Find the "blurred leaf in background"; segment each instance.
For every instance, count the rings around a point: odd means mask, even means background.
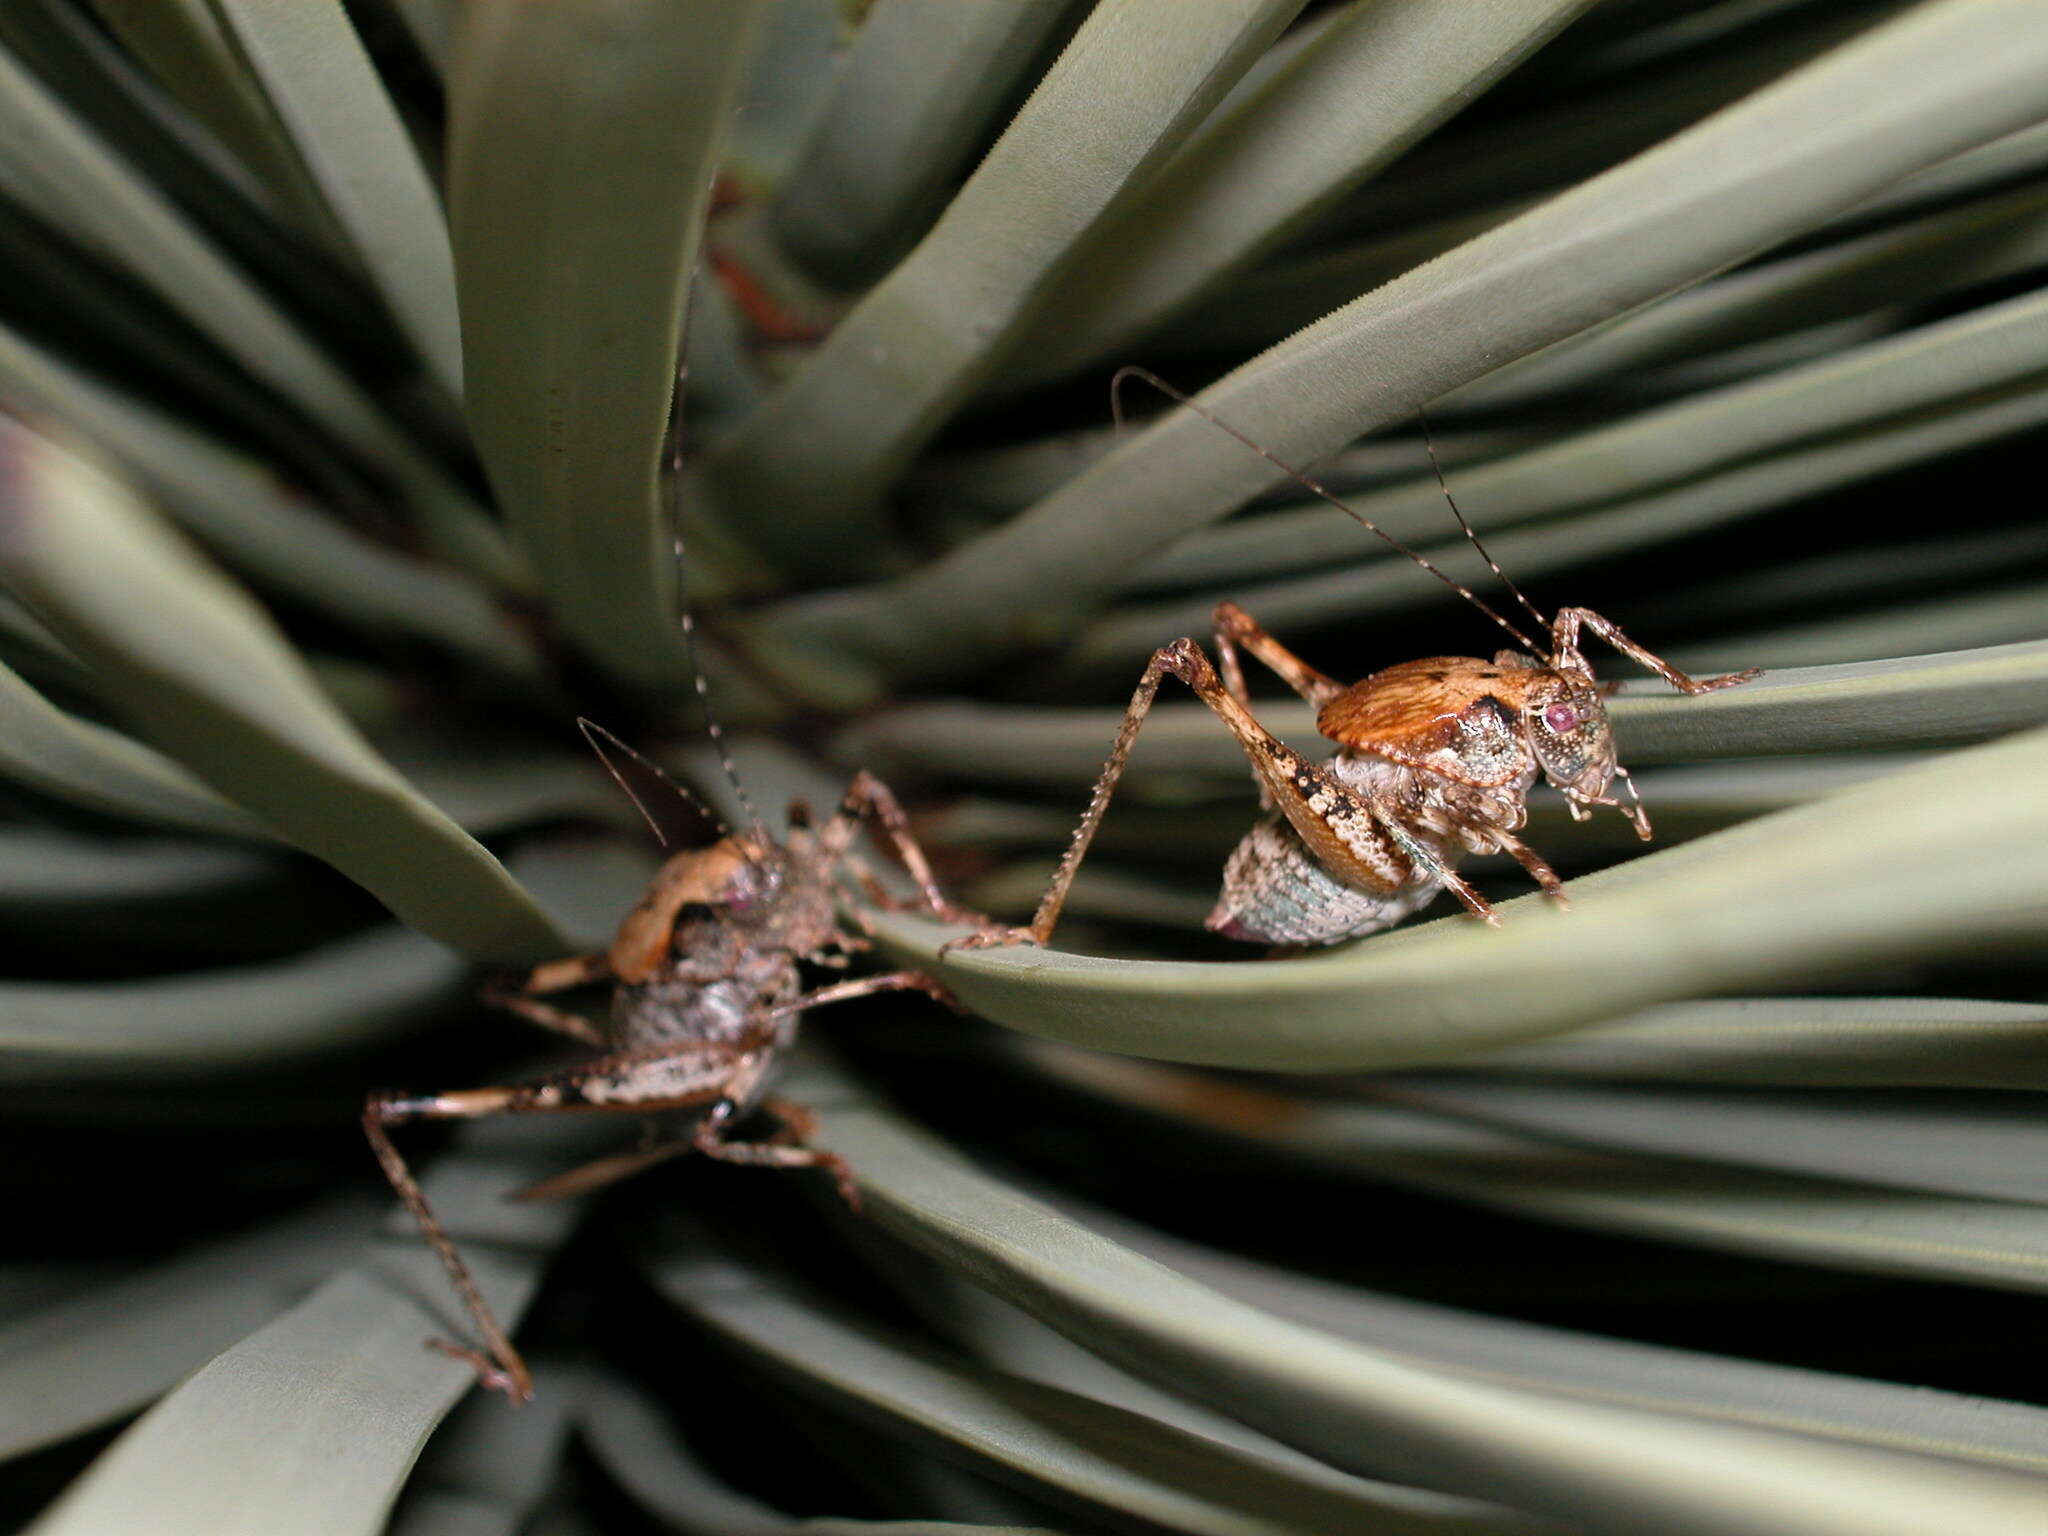
[[[2048,1527],[2048,1361],[2034,1345],[2048,1254],[2048,972],[2048,542],[2032,490],[2048,428],[2048,28],[2030,0],[13,0],[0,19],[0,1129],[12,1215],[0,1282],[0,1518],[38,1533],[986,1531],[1948,1533]],[[1468,577],[1415,418],[1425,406],[1450,485],[1499,560],[1546,605],[1592,605],[1685,667],[1765,666],[1763,682],[1692,700],[1628,679],[1613,712],[1660,839],[1533,797],[1530,837],[1571,880],[1573,914],[1543,910],[1513,868],[1474,867],[1504,928],[1449,914],[1314,957],[1265,961],[1200,931],[1226,852],[1256,812],[1242,757],[1201,706],[1169,696],[1150,724],[1054,950],[937,955],[947,930],[884,914],[877,947],[944,976],[977,1019],[882,1003],[817,1021],[789,1083],[864,1181],[864,1218],[809,1181],[677,1163],[578,1209],[502,1198],[631,1130],[507,1122],[417,1144],[435,1200],[537,1364],[540,1401],[514,1413],[420,1343],[462,1322],[355,1133],[368,1087],[478,1084],[531,1069],[548,1047],[474,1005],[481,975],[600,939],[635,898],[656,853],[574,733],[584,713],[684,770],[711,762],[676,613],[688,589],[709,682],[756,801],[830,797],[859,766],[892,780],[964,901],[1020,916],[1063,846],[1143,659],[1231,597],[1332,674],[1491,648],[1485,622],[1208,423],[1154,401],[1111,430],[1109,376],[1147,365]],[[1261,718],[1307,748],[1307,711],[1262,698]]]

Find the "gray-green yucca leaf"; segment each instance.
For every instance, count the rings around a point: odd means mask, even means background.
[[[1059,378],[1083,365],[1126,351],[1147,330],[1279,245],[1485,89],[1588,7],[1590,0],[1551,0],[1535,5],[1468,4],[1448,11],[1430,0],[1370,0],[1348,5],[1245,99],[1216,113],[1154,179],[1111,213],[1056,296],[1060,319],[1056,341],[1020,359],[1021,382]]]
[[[1631,553],[1655,542],[1680,539],[1756,513],[1762,507],[1840,488],[1914,463],[2038,427],[2048,419],[2048,388],[2032,384],[1773,456],[1636,499],[1508,532],[1490,540],[1488,550],[1532,581],[1563,569]],[[1404,560],[1374,558],[1368,564],[1237,587],[1235,600],[1271,625],[1284,629],[1370,614],[1385,615],[1442,604],[1442,594]],[[1071,651],[1044,671],[1049,684],[1136,667],[1160,635],[1205,628],[1217,596],[1136,605],[1077,631]],[[1467,553],[1462,543],[1446,543],[1420,550],[1426,558],[1454,562]],[[1779,670],[1800,660],[1760,648],[1747,656]],[[1882,646],[1879,655],[1913,656],[1911,646]]]
[[[579,1412],[580,1426],[593,1452],[639,1504],[683,1536],[1061,1536],[1044,1527],[969,1525],[953,1521],[817,1519],[797,1520],[720,1482],[690,1454],[689,1446],[663,1424],[658,1410],[640,1394],[614,1381],[588,1388]]]
[[[393,317],[437,383],[453,394],[460,391],[462,373],[455,286],[446,225],[433,187],[339,0],[213,0],[214,15],[267,92],[270,103]]]
[[[2048,306],[2033,294],[1857,347],[1836,351],[1808,366],[1778,370],[1752,381],[1701,392],[1593,430],[1458,472],[1459,504],[1482,533],[1634,497],[1901,415],[2032,380],[2048,355]],[[1163,584],[1234,581],[1268,570],[1321,570],[1333,562],[1381,554],[1367,534],[1319,503],[1191,537],[1147,571],[1146,580]],[[1441,490],[1422,462],[1412,482],[1352,501],[1354,510],[1405,542],[1441,536],[1446,522]],[[1151,612],[1143,617],[1170,629],[1175,618]]]
[[[1749,1082],[1764,1086],[1904,1086],[2002,1088],[2048,1088],[2048,1011],[2037,1005],[1963,999],[1799,998],[1702,1000],[1660,1006],[1538,1045],[1489,1054],[1483,1064],[1492,1071],[1600,1079],[1701,1082]]]
[[[345,239],[257,78],[238,55],[211,0],[91,0],[96,14],[154,74],[161,84],[285,203],[308,228],[336,244]]]
[[[1772,1521],[1771,1511],[1797,1501],[1802,1529],[1842,1533],[1922,1532],[1954,1517],[1996,1524],[2037,1520],[2047,1495],[2033,1479],[1952,1464],[1530,1397],[1417,1368],[1239,1304],[1093,1234],[982,1174],[893,1116],[836,1094],[830,1105],[834,1146],[858,1166],[868,1207],[883,1224],[1117,1362],[1197,1396],[1227,1398],[1234,1415],[1341,1466],[1452,1491],[1503,1497],[1585,1529],[1729,1532]]]
[[[1055,1076],[1105,1094],[1130,1112],[1141,1108],[1241,1137],[1245,1110],[1256,1107],[1260,1149],[1376,1184],[1392,1184],[1548,1222],[1830,1268],[2039,1294],[2048,1284],[2048,1218],[2037,1205],[1927,1194],[1785,1174],[1582,1151],[1551,1141],[1461,1123],[1392,1103],[1233,1102],[1231,1123],[1220,1125],[1211,1083],[1147,1063],[1121,1062],[1040,1045]]]
[[[1279,1470],[1229,1446],[1088,1399],[904,1344],[878,1329],[799,1301],[772,1277],[694,1239],[649,1261],[652,1278],[664,1296],[745,1347],[763,1353],[814,1386],[917,1425],[1086,1507],[1205,1536],[1306,1536],[1358,1524],[1394,1533],[1488,1536],[1536,1530],[1536,1521],[1411,1491],[1342,1477],[1310,1464]]]
[[[1,446],[0,752],[0,1074],[18,1255],[0,1267],[0,1442],[18,1520],[93,1457],[38,1529],[592,1536],[618,1518],[706,1535],[1399,1529],[1932,1535],[2048,1525],[2028,1314],[2048,1287],[2048,1224],[2024,1094],[2048,1081],[2036,976],[2048,870],[2048,538],[2009,493],[2048,426],[2040,312],[2048,47],[2028,0],[1352,0],[872,0],[19,0],[0,17]],[[679,1161],[607,1199],[525,1330],[541,1401],[516,1414],[423,1343],[472,1333],[442,1270],[386,1196],[354,1121],[371,1083],[447,1091],[522,1078],[581,1052],[477,1013],[469,959],[539,960],[606,943],[663,853],[567,722],[588,713],[747,823],[691,711],[661,451],[673,403],[689,477],[678,497],[714,712],[803,742],[738,754],[754,801],[832,809],[856,767],[893,781],[951,896],[1009,915],[1037,899],[1147,655],[1234,598],[1313,663],[1353,677],[1430,648],[1491,650],[1492,629],[1327,506],[1288,510],[1272,467],[1186,412],[1126,390],[1143,431],[1111,422],[1102,385],[1123,362],[1150,365],[1461,573],[1417,408],[1454,494],[1535,598],[1592,603],[1690,671],[1764,665],[1764,680],[1698,699],[1634,677],[1612,701],[1658,840],[1534,790],[1525,835],[1562,869],[1578,911],[1550,912],[1504,859],[1472,866],[1504,928],[1456,913],[1315,956],[1266,961],[1201,931],[1224,858],[1256,813],[1242,749],[1170,684],[1050,950],[937,954],[956,929],[883,913],[871,957],[929,969],[994,1023],[876,1005],[806,1018],[892,1106],[800,1052],[779,1081],[864,1185],[857,1218],[815,1176]],[[575,1213],[501,1197],[633,1138],[632,1116],[524,1116],[402,1139],[513,1327]],[[1307,750],[1311,712],[1288,701],[1259,718]]]
[[[2042,1132],[2025,1111],[1982,1104],[1919,1100],[1893,1095],[1722,1093],[1693,1089],[1606,1090],[1598,1086],[1417,1079],[1384,1090],[1397,1100],[1437,1114],[1626,1155],[1678,1158],[1983,1199],[2048,1203],[2048,1186],[2040,1175]]]
[[[371,1234],[373,1208],[357,1198],[331,1202],[82,1293],[0,1325],[0,1452],[9,1457],[50,1444],[143,1407],[192,1370],[277,1316],[363,1246]]]
[[[2048,35],[2024,24],[2025,3],[1938,0],[1870,33],[1633,160],[1585,183],[1331,315],[1203,391],[1202,403],[1288,461],[1309,461],[1508,361],[1646,302],[1807,228],[1912,171],[2035,120],[2048,106]],[[1272,468],[1200,419],[1176,412],[1021,517],[921,571],[878,590],[800,601],[752,631],[763,655],[787,675],[801,677],[807,651],[850,651],[874,668],[869,684],[955,675],[1025,644],[1046,644],[1062,621],[1089,609],[1128,566],[1179,534],[1219,517],[1275,481]],[[845,658],[836,658],[836,688],[848,686]]]
[[[944,198],[944,186],[1009,85],[1021,75],[1069,7],[1066,0],[1006,0],[963,6],[951,0],[891,0],[877,8],[855,36],[804,151],[778,189],[771,215],[776,233],[791,258],[828,281],[878,276],[914,239],[919,225]]]
[[[163,413],[95,382],[0,326],[0,380],[95,441],[165,502],[167,509],[250,577],[347,624],[429,641],[457,652],[468,661],[531,686],[540,682],[540,668],[530,642],[474,578],[423,561],[407,559],[319,513],[247,457]]]
[[[289,840],[351,875],[422,931],[478,958],[536,959],[566,947],[544,914],[491,856],[403,781],[336,711],[255,605],[115,482],[17,423],[0,424],[0,450],[18,495],[0,524],[8,581],[91,665],[126,713],[185,764]]]
[[[269,834],[247,813],[231,805],[186,770],[150,748],[118,732],[60,710],[10,670],[0,666],[0,771],[12,780],[84,808],[162,826],[239,837],[264,837]]]
[[[427,1447],[388,1526],[388,1536],[518,1536],[552,1488],[573,1429],[579,1391],[565,1379],[562,1387],[513,1414],[491,1394],[475,1394],[460,1404]]]
[[[31,1528],[40,1536],[106,1536],[146,1529],[169,1536],[373,1535],[379,1531],[428,1435],[476,1379],[472,1365],[422,1347],[427,1338],[465,1337],[465,1323],[447,1295],[441,1268],[407,1223],[393,1230],[296,1306],[210,1361],[136,1422]],[[548,1251],[566,1235],[575,1214],[565,1203],[510,1203],[502,1197],[548,1168],[530,1156],[476,1151],[444,1159],[423,1182],[429,1198],[462,1248],[481,1289],[501,1317],[515,1320],[535,1292]]]
[[[1104,1049],[1188,1061],[1301,1071],[1419,1066],[1549,1034],[1669,998],[1841,973],[1861,960],[1936,950],[1967,932],[2033,933],[2048,885],[2048,812],[2032,788],[2048,770],[2048,735],[2036,730],[1871,782],[1575,881],[1571,914],[1548,911],[1534,894],[1504,905],[1498,931],[1454,916],[1314,958],[1243,965],[1114,961],[1033,948],[936,954],[948,932],[901,916],[883,921],[887,947],[905,963],[932,967],[978,1012],[1023,1031]],[[1969,851],[1997,841],[2015,855],[1987,869]],[[1954,795],[1957,774],[1968,773],[1976,793]]]
[[[421,52],[436,71],[445,77],[451,64],[461,23],[461,0],[393,0],[393,7]]]
[[[322,1054],[400,1032],[461,999],[466,968],[458,958],[410,931],[386,927],[271,964],[112,983],[0,981],[0,1078],[11,1081],[174,1078],[227,1069],[245,1070],[309,1053]]]
[[[759,525],[749,542],[790,570],[824,575],[851,563],[873,566],[889,542],[876,510],[881,493],[954,408],[987,379],[1077,242],[1132,183],[1169,152],[1299,7],[1299,0],[1222,0],[1193,10],[1172,0],[1102,0],[929,235],[845,319],[793,377],[741,429],[716,446],[686,484],[686,495],[735,519],[750,507],[776,506],[777,518]]]
[[[1339,1286],[1192,1244],[1092,1209],[1079,1216],[1096,1231],[1241,1300],[1316,1327],[1485,1380],[1582,1398],[1792,1430],[1880,1446],[1952,1456],[2029,1471],[2042,1469],[2042,1409],[1638,1344],[1629,1341],[1538,1327]]]
[[[372,404],[363,391],[161,194],[129,169],[29,72],[0,49],[0,184],[46,217],[72,229],[83,244],[115,261],[257,377],[392,473],[407,487],[420,522],[449,557],[503,579],[511,568],[493,524]]]
[[[625,6],[581,0],[536,7],[514,0],[468,6],[451,81],[450,193],[462,298],[468,417],[505,513],[524,541],[564,630],[616,673],[651,687],[671,684],[685,666],[675,620],[676,576],[659,486],[681,324],[726,119],[765,11],[763,0],[732,0],[686,8],[654,0]]]

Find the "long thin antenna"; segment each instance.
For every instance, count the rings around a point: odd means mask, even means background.
[[[677,585],[677,614],[689,667],[707,731],[723,773],[727,779],[757,841],[767,840],[764,824],[742,781],[721,727],[712,708],[707,679],[698,646],[695,624],[688,596],[687,560],[683,537],[679,489],[683,471],[682,401],[687,372],[688,313],[686,308],[680,332],[677,367],[666,431],[666,476],[662,494],[672,533]]]
[[[1464,585],[1347,504],[1316,479],[1284,461],[1185,393],[1145,368],[1127,365],[1116,372],[1111,381],[1112,416],[1119,430],[1123,423],[1120,389],[1126,377],[1134,377],[1154,387],[1221,430],[1319,497],[1345,514],[1458,593],[1518,641],[1525,650],[1547,661],[1549,656],[1513,624]]]
[[[1466,537],[1494,574],[1537,622],[1540,628],[1548,630],[1552,623],[1502,569],[1487,550],[1455,501],[1442,470],[1425,411],[1418,408],[1416,416],[1432,468],[1446,502]]]
[[[607,750],[607,744],[652,773],[694,809],[718,821],[690,791],[670,777],[661,767],[606,729],[587,717],[578,717],[577,724],[587,742],[619,786],[636,807],[662,846],[668,846],[668,837],[641,797],[618,770]]]

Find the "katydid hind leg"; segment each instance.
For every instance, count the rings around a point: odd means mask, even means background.
[[[478,1287],[475,1278],[389,1133],[393,1127],[416,1122],[473,1120],[503,1115],[585,1111],[631,1112],[698,1107],[720,1096],[734,1072],[740,1055],[734,1046],[706,1042],[683,1051],[618,1053],[588,1064],[582,1069],[515,1084],[418,1096],[381,1091],[368,1096],[361,1119],[365,1135],[390,1185],[413,1217],[484,1342],[484,1349],[429,1340],[429,1345],[474,1364],[482,1384],[519,1402],[532,1399],[532,1374]]]

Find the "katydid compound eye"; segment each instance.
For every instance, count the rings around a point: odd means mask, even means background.
[[[1580,723],[1581,717],[1574,707],[1565,703],[1554,703],[1544,710],[1543,718],[1546,725],[1554,734],[1563,735],[1575,729]]]

